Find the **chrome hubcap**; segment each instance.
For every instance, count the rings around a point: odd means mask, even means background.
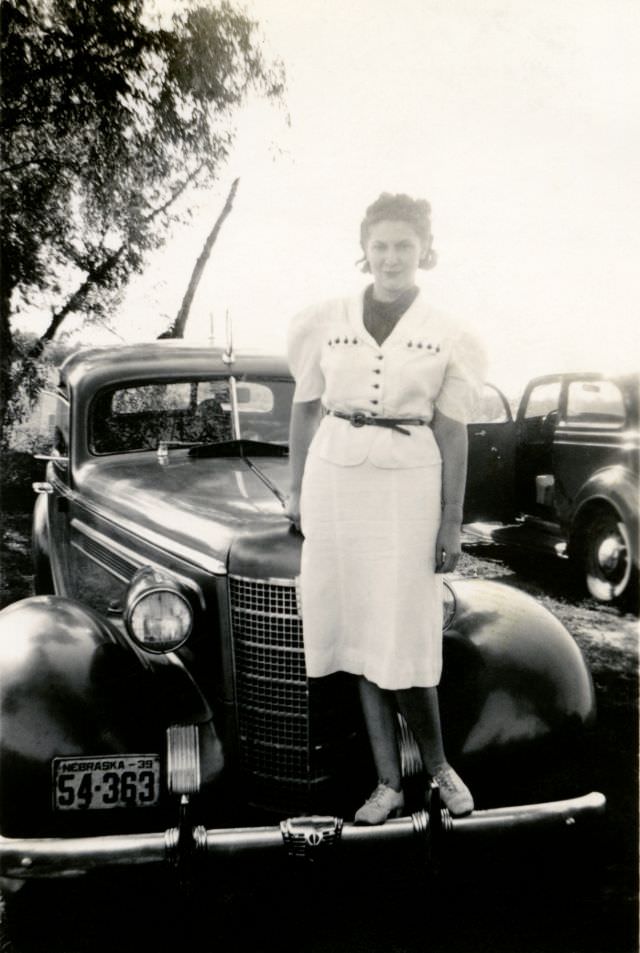
[[[600,601],[609,602],[623,595],[631,576],[631,569],[627,531],[623,522],[607,522],[605,526],[601,524],[599,534],[595,526],[587,568],[587,585],[591,595]]]
[[[619,567],[626,551],[623,541],[618,537],[610,536],[602,541],[599,546],[597,552],[597,557],[598,563],[604,573],[611,574]]]

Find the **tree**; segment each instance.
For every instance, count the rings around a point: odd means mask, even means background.
[[[223,223],[230,213],[240,179],[236,178],[233,182],[225,203],[221,212],[208,235],[202,250],[193,269],[191,277],[177,316],[170,327],[159,337],[168,338],[182,338],[196,291],[203,274],[210,255]]]
[[[210,186],[233,144],[233,115],[250,90],[278,101],[284,93],[281,64],[264,59],[257,24],[226,0],[183,0],[168,26],[153,21],[143,0],[5,0],[0,5],[3,83],[3,152],[0,170],[2,276],[0,290],[0,408],[5,425],[20,381],[21,370],[55,334],[70,313],[82,313],[89,321],[108,314],[110,298],[143,265],[146,255],[166,238],[168,226],[195,189]],[[45,303],[51,315],[49,326],[32,349],[17,348],[11,325],[16,310]]]

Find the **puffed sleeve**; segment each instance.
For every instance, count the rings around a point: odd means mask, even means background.
[[[475,406],[481,395],[486,375],[487,364],[485,350],[477,338],[466,331],[459,331],[455,336],[441,388],[435,402],[436,408],[446,416],[466,424],[472,419]]]
[[[319,307],[313,307],[300,313],[293,318],[289,327],[287,339],[287,356],[290,369],[296,383],[293,402],[305,402],[319,399],[324,392],[325,386],[324,376],[320,365],[321,347],[324,337],[322,333],[323,317]]]

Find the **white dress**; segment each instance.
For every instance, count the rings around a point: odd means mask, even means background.
[[[408,426],[409,434],[377,426],[354,427],[349,421],[326,414],[309,448],[302,485],[301,521],[304,538],[300,585],[307,676],[320,677],[340,670],[362,675],[386,690],[439,684],[442,666],[442,575],[435,573],[435,543],[441,515],[441,457],[430,426]],[[391,417],[420,417],[430,422],[435,405],[447,416],[466,422],[481,384],[484,360],[481,348],[475,339],[427,304],[420,293],[381,345],[366,331],[363,321],[363,294],[353,298],[330,301],[301,313],[291,323],[288,344],[289,363],[296,382],[295,402],[321,399],[326,409]]]

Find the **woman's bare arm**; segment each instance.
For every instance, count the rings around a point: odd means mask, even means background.
[[[434,435],[442,456],[442,518],[436,544],[436,572],[449,572],[454,569],[461,553],[461,529],[467,468],[468,442],[466,425],[442,414],[436,408],[432,424]]]
[[[321,401],[319,399],[311,401],[292,404],[290,428],[289,452],[291,481],[290,492],[286,508],[286,514],[296,527],[300,528],[300,491],[308,449],[321,420]]]

